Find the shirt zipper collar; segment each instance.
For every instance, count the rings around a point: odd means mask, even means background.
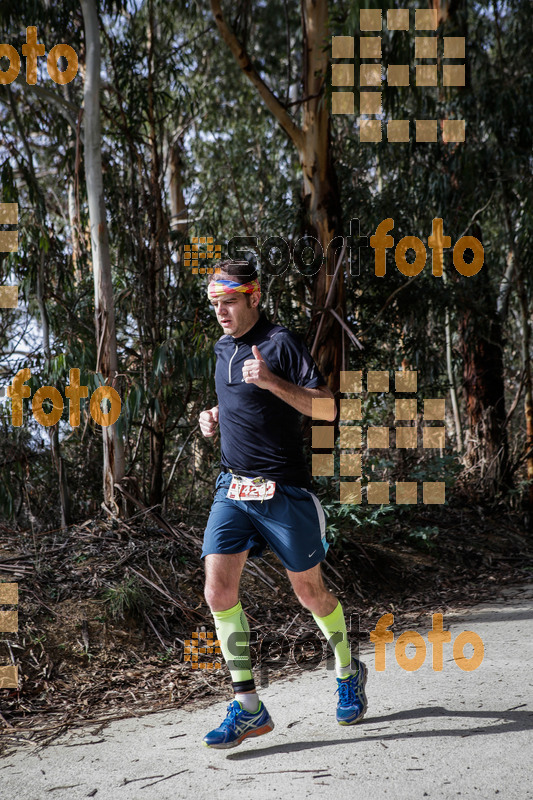
[[[231,374],[231,368],[233,359],[235,356],[238,350],[238,343],[235,343],[235,348],[233,353],[229,361],[228,370],[228,382],[230,385],[232,381]]]

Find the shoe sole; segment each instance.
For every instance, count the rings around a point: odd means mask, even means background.
[[[205,741],[203,742],[204,746],[214,749],[229,749],[239,745],[247,738],[260,736],[272,731],[275,726],[273,721],[270,719],[263,726],[255,730],[248,731],[242,734],[239,738],[232,742],[228,742],[219,744],[209,744]]]
[[[365,695],[365,703],[361,712],[353,721],[337,720],[338,724],[342,726],[350,726],[356,724],[362,720],[366,713],[368,707],[368,703],[366,699],[366,692]],[[363,693],[365,690],[368,674],[368,669],[364,663],[360,662],[364,668],[363,683]]]
[[[350,726],[356,724],[362,720],[366,713],[368,705],[365,705],[362,712],[359,715],[355,720],[351,721],[341,721],[337,720],[338,724],[342,726]]]

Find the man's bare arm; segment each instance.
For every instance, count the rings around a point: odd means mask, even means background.
[[[308,388],[299,386],[273,374],[268,368],[255,344],[252,349],[255,358],[245,361],[243,368],[243,375],[245,382],[253,383],[261,388],[268,390],[301,413],[312,417],[312,399],[335,399],[328,387]],[[323,414],[315,413],[315,418],[322,419],[333,422],[336,416],[336,406],[334,402],[332,404],[333,414]]]
[[[271,383],[268,388],[272,393],[304,415],[333,422],[337,412],[334,400],[334,396],[328,387],[324,386],[316,388],[308,388],[299,386],[291,383],[273,374]],[[315,414],[312,413],[312,403],[313,399],[332,399],[333,415],[323,415],[315,410]]]

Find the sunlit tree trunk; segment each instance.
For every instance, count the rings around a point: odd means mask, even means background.
[[[171,228],[186,237],[188,230],[188,225],[187,216],[188,212],[183,193],[183,173],[182,144],[179,139],[175,139],[171,144],[169,150],[169,195],[171,214]]]
[[[97,356],[96,371],[102,374],[107,384],[116,387],[118,370],[118,363],[113,292],[108,234],[102,172],[100,112],[100,33],[95,0],[81,0],[85,31],[86,61],[86,72],[84,86],[84,158],[91,233],[91,244],[94,285],[96,336],[97,344]],[[116,506],[114,498],[114,487],[124,476],[124,454],[123,441],[118,437],[117,422],[110,426],[102,426],[103,452],[103,486],[105,503]]]

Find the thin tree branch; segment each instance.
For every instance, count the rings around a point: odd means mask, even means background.
[[[409,286],[411,282],[415,280],[417,276],[413,276],[405,283],[395,289],[387,299],[377,314],[374,319],[366,329],[361,333],[361,337],[364,337],[371,328],[375,325],[377,321],[380,317],[385,309],[390,303],[395,296],[401,291]]]
[[[340,273],[340,269],[344,256],[346,248],[346,241],[345,239],[337,262],[334,274],[326,297],[325,308],[328,308],[332,298],[335,285]],[[312,357],[315,357],[321,331],[324,319],[324,315],[322,315],[315,336],[311,350]]]
[[[351,330],[345,322],[335,310],[331,308],[326,308],[321,311],[323,312],[327,311],[332,314],[346,332],[351,340],[360,350],[365,350],[363,345]]]
[[[19,84],[23,87],[24,92],[30,91],[37,95],[42,101],[50,101],[57,106],[61,113],[73,129],[76,132],[76,119],[80,110],[78,107],[55,92],[43,85],[34,85],[28,84],[22,78],[18,77],[15,82]]]
[[[302,130],[296,125],[280,101],[262,79],[254,67],[246,51],[229,26],[222,12],[220,0],[210,0],[211,9],[221,35],[233,54],[238,65],[257,90],[267,107],[275,117],[294,143],[298,150],[302,148],[304,136]]]

